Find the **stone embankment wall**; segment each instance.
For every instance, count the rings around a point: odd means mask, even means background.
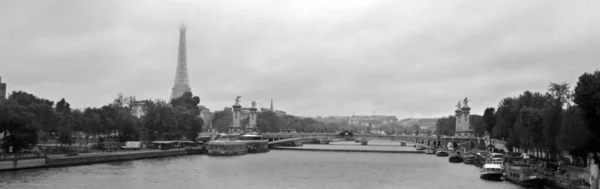
[[[138,151],[115,153],[84,154],[74,156],[52,157],[46,157],[45,155],[35,154],[4,154],[0,156],[0,171],[21,169],[46,167],[61,166],[69,166],[87,164],[132,160],[139,159],[161,157],[185,155],[190,154],[184,149],[173,149],[169,150],[160,150]]]
[[[10,170],[23,169],[30,168],[41,167],[45,166],[46,159],[44,158],[39,158],[35,159],[28,159],[16,160],[4,161],[0,161],[0,171],[5,170]]]
[[[66,166],[86,164],[98,163],[118,161],[131,160],[147,158],[161,157],[181,155],[185,155],[188,153],[183,149],[171,149],[173,150],[153,151],[147,151],[137,152],[118,154],[107,154],[74,156],[63,157],[53,158],[48,158],[46,161],[46,166]]]
[[[44,155],[36,153],[32,153],[30,154],[0,154],[0,171],[3,170],[10,170],[30,168],[39,167],[45,166],[46,159]]]

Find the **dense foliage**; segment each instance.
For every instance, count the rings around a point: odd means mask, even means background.
[[[585,160],[589,152],[600,152],[600,144],[600,103],[600,70],[593,73],[586,73],[580,76],[574,91],[570,91],[570,85],[566,83],[551,83],[545,93],[527,91],[516,97],[508,97],[501,100],[495,112],[493,108],[485,109],[483,120],[486,130],[493,138],[504,139],[509,148],[519,148],[533,153],[538,157],[545,153],[547,158],[557,158],[561,151],[565,151],[576,157]]]
[[[7,100],[0,99],[0,132],[7,135],[2,142],[2,146],[7,152],[12,146],[14,153],[33,146],[40,142],[47,142],[52,140],[61,144],[73,144],[76,138],[89,138],[93,137],[114,138],[119,141],[137,140],[176,139],[195,139],[202,128],[203,120],[198,116],[200,112],[198,106],[200,99],[189,92],[173,100],[169,104],[159,100],[153,101],[145,100],[141,106],[145,115],[139,118],[134,115],[138,101],[133,97],[119,94],[113,102],[99,108],[71,109],[70,105],[64,98],[55,104],[51,100],[39,98],[26,92],[18,91],[12,93]]]

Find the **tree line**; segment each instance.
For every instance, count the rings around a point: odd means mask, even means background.
[[[584,73],[580,77],[573,91],[569,83],[550,83],[546,93],[526,91],[518,96],[505,98],[500,101],[497,108],[490,107],[485,110],[482,118],[485,130],[493,138],[505,140],[508,149],[518,148],[531,152],[534,156],[541,157],[545,153],[547,158],[555,159],[560,157],[560,152],[565,151],[575,157],[582,159],[586,164],[587,156],[591,151],[595,157],[600,148],[600,70],[592,73]]]
[[[75,142],[76,138],[113,138],[118,141],[139,140],[160,140],[195,139],[203,125],[203,120],[198,116],[200,112],[198,105],[200,101],[199,97],[193,96],[191,92],[187,92],[180,97],[167,102],[162,100],[150,100],[136,101],[135,97],[120,94],[110,103],[98,108],[72,109],[67,101],[63,98],[55,104],[54,102],[23,91],[15,91],[6,99],[0,99],[0,133],[7,135],[2,142],[2,146],[6,151],[11,145],[14,151],[34,147],[37,143],[52,140],[62,144],[70,144]],[[136,117],[137,110],[144,112],[143,116]]]

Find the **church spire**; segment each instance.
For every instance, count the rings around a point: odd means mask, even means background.
[[[172,93],[170,97],[171,100],[177,98],[181,96],[186,92],[190,92],[191,90],[189,84],[187,66],[186,40],[186,30],[187,28],[183,23],[180,29],[180,37],[179,46],[178,59],[174,84],[174,86],[172,89]]]

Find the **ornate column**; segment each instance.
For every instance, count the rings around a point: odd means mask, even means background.
[[[462,115],[463,115],[461,107],[461,103],[460,100],[456,106],[458,108],[455,111],[455,130],[455,136],[461,136],[462,132]]]
[[[246,132],[257,132],[257,112],[256,101],[253,101],[252,103],[252,107],[248,110],[250,110],[249,120],[249,124],[246,128]]]
[[[468,98],[465,98],[463,102],[464,102],[462,108],[463,116],[462,131],[463,131],[465,136],[469,136],[473,135],[474,130],[473,129],[470,125],[470,107],[468,104]]]
[[[241,132],[241,107],[240,102],[241,96],[237,96],[235,104],[232,106],[233,110],[233,115],[232,124],[230,130],[230,132]]]

